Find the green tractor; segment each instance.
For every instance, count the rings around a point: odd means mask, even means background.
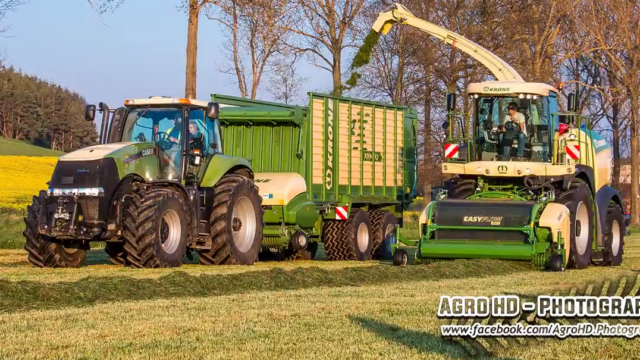
[[[247,159],[224,155],[218,120],[220,107],[217,103],[162,97],[151,97],[147,99],[126,100],[124,106],[113,111],[101,102],[98,107],[103,114],[100,144],[79,150],[60,157],[46,190],[34,197],[25,218],[26,228],[24,233],[29,262],[38,267],[77,267],[81,265],[92,242],[104,241],[111,263],[140,268],[179,267],[184,256],[192,258],[194,251],[198,253],[200,263],[206,265],[229,264],[254,264],[260,251],[263,228],[262,199],[254,182],[254,173]],[[96,113],[95,105],[88,105],[85,110],[86,121],[93,121]]]

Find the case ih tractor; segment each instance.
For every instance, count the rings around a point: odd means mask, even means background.
[[[76,151],[60,157],[46,191],[41,191],[28,208],[25,233],[29,261],[37,267],[77,267],[82,263],[92,241],[106,241],[106,250],[112,263],[141,267],[178,267],[184,254],[189,257],[196,251],[202,264],[252,264],[257,258],[261,245],[263,222],[262,200],[253,181],[254,174],[247,159],[223,155],[218,119],[219,104],[187,99],[152,97],[148,99],[127,100],[124,106],[114,111],[110,123],[108,106],[100,103],[103,114],[101,144]],[[86,120],[93,121],[96,110],[95,106],[88,105],[85,112]]]
[[[611,148],[601,136],[594,132],[588,119],[578,114],[577,95],[569,95],[568,112],[560,112],[558,107],[559,89],[546,84],[525,82],[519,74],[501,59],[480,46],[459,35],[415,17],[401,5],[396,4],[391,10],[381,13],[372,30],[386,34],[394,23],[406,24],[418,28],[455,46],[482,63],[493,73],[497,80],[467,85],[471,114],[455,114],[455,94],[450,94],[446,100],[450,119],[443,124],[449,135],[444,148],[443,173],[453,177],[433,193],[431,203],[425,208],[420,218],[421,236],[416,257],[421,260],[464,258],[488,258],[532,261],[534,266],[554,270],[569,268],[584,269],[590,264],[607,265],[620,265],[622,258],[625,232],[622,196],[611,186],[613,160]],[[407,264],[407,252],[395,244],[394,248],[394,264]]]

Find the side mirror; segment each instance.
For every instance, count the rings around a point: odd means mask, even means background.
[[[215,102],[209,102],[207,108],[207,116],[211,119],[217,119],[219,116],[219,104]]]
[[[448,129],[450,124],[448,120],[447,122],[446,119],[442,124],[442,126],[443,130],[447,130]]]
[[[578,110],[578,94],[576,93],[571,93],[568,98],[568,111],[573,112],[577,112]]]
[[[454,93],[451,93],[447,94],[447,111],[451,111],[455,110],[456,100],[456,94]]]
[[[96,110],[96,106],[94,105],[86,105],[85,110],[84,116],[86,121],[93,121],[95,118]]]

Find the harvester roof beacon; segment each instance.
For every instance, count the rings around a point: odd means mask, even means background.
[[[534,266],[554,270],[569,268],[583,269],[592,263],[602,265],[619,265],[622,260],[624,240],[623,204],[621,195],[612,186],[613,151],[605,139],[593,130],[589,120],[578,113],[577,93],[570,94],[568,111],[560,112],[558,104],[559,90],[548,84],[526,82],[515,70],[496,55],[462,36],[416,17],[400,4],[396,4],[387,11],[381,13],[372,27],[374,31],[385,34],[397,23],[415,27],[461,50],[488,68],[497,80],[469,84],[466,91],[470,101],[470,115],[454,112],[455,94],[448,94],[448,119],[442,124],[448,133],[444,148],[443,173],[453,177],[434,190],[431,203],[425,208],[420,218],[421,237],[416,258],[426,260],[441,258],[488,258],[530,260]],[[394,263],[406,264],[406,251],[394,245]]]

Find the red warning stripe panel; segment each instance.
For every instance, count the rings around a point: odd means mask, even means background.
[[[445,158],[458,158],[458,154],[459,146],[458,144],[445,144],[444,149]]]
[[[569,157],[574,160],[578,160],[580,157],[580,148],[579,144],[570,144],[566,146],[566,152]]]
[[[347,220],[348,218],[348,207],[346,206],[335,207],[336,220]]]

